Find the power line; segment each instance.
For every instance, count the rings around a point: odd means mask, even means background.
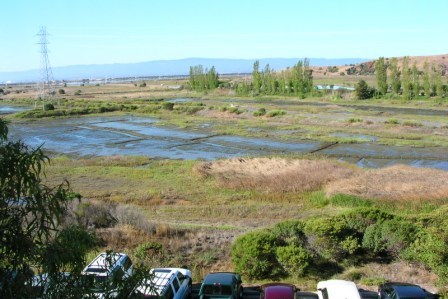
[[[42,99],[43,103],[43,108],[45,111],[45,100],[49,100],[53,98],[55,94],[54,79],[48,56],[48,49],[47,47],[48,43],[46,27],[41,27],[37,35],[40,37],[37,44],[40,45],[41,60],[40,69],[40,77],[37,88],[37,93],[36,100]]]

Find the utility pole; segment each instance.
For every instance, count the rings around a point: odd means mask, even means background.
[[[37,44],[40,45],[41,60],[40,69],[40,79],[38,83],[38,88],[36,97],[36,101],[40,99],[42,102],[42,107],[45,111],[45,100],[50,100],[55,94],[54,79],[48,56],[48,52],[47,45],[48,44],[46,27],[41,27],[39,33],[36,35],[40,37]],[[37,104],[35,101],[35,106]]]

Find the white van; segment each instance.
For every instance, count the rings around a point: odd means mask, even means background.
[[[156,268],[150,270],[148,278],[143,280],[134,290],[132,298],[136,297],[141,298],[181,299],[185,299],[191,294],[192,286],[192,275],[190,270],[179,268]]]
[[[112,282],[123,281],[129,278],[133,275],[133,263],[127,254],[121,253],[101,253],[82,270],[82,275],[90,276],[93,280],[93,289],[91,290],[97,298],[103,298],[105,297],[112,298],[120,296],[122,291],[117,288]]]
[[[317,293],[319,299],[362,299],[358,289],[355,283],[351,281],[341,280],[329,280],[325,281],[322,281],[317,284]]]

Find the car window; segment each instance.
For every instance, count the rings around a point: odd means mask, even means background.
[[[178,281],[179,279],[180,284],[182,284],[186,277],[181,273],[179,271],[177,274]]]
[[[131,267],[132,263],[131,259],[128,257],[126,257],[125,260],[124,264],[124,268],[126,271]]]
[[[164,297],[166,299],[173,299],[174,297],[174,292],[171,286],[169,287],[168,287],[167,291]]]
[[[380,296],[380,298],[383,299],[397,299],[397,296],[395,292],[392,288],[385,288],[381,291]]]
[[[232,290],[230,286],[212,285],[205,285],[203,289],[203,294],[206,295],[232,295]]]
[[[323,299],[329,299],[328,292],[326,288],[322,289],[320,289],[320,291],[322,294]]]
[[[221,286],[221,294],[224,295],[232,295],[232,290],[230,286]]]
[[[173,280],[173,286],[176,293],[179,289],[179,283],[177,278],[176,276]]]

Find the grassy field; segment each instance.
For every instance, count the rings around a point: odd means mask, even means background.
[[[442,171],[397,166],[378,170],[365,170],[316,155],[301,157],[274,157],[221,160],[212,162],[183,160],[159,160],[148,157],[127,157],[123,156],[79,158],[55,155],[46,169],[48,185],[54,185],[67,179],[72,189],[83,196],[82,203],[73,203],[72,212],[74,218],[95,230],[101,241],[98,250],[109,248],[136,256],[143,244],[161,244],[164,251],[155,253],[146,262],[161,266],[176,266],[185,265],[193,269],[196,281],[209,271],[232,270],[233,266],[230,260],[230,246],[237,236],[258,229],[267,228],[289,219],[309,219],[335,215],[360,207],[376,207],[397,213],[403,217],[423,216],[447,210],[448,204],[447,173]],[[327,93],[302,100],[292,97],[274,98],[270,97],[238,98],[230,90],[220,89],[206,94],[170,88],[183,85],[185,81],[147,81],[147,87],[139,87],[141,83],[59,87],[65,90],[55,111],[82,109],[88,114],[134,114],[159,118],[159,126],[170,126],[193,130],[201,128],[209,133],[270,138],[291,141],[303,139],[343,143],[359,143],[372,142],[390,145],[410,145],[416,147],[448,147],[448,101],[444,99],[420,99],[405,102],[400,99],[380,99],[357,102],[350,93]],[[412,281],[433,289],[437,282],[437,277],[421,265],[396,260],[387,264],[368,263],[343,269],[336,277],[355,280],[371,288],[382,279]],[[31,87],[13,86],[0,103],[7,105],[35,105]],[[360,77],[342,76],[319,76],[314,83],[353,85]],[[318,277],[285,279],[305,287],[313,288]],[[189,98],[189,102],[175,102],[171,109],[163,103],[175,98]],[[30,121],[26,112],[20,116],[7,117],[11,121]],[[263,108],[267,113],[261,117],[253,114]]]

